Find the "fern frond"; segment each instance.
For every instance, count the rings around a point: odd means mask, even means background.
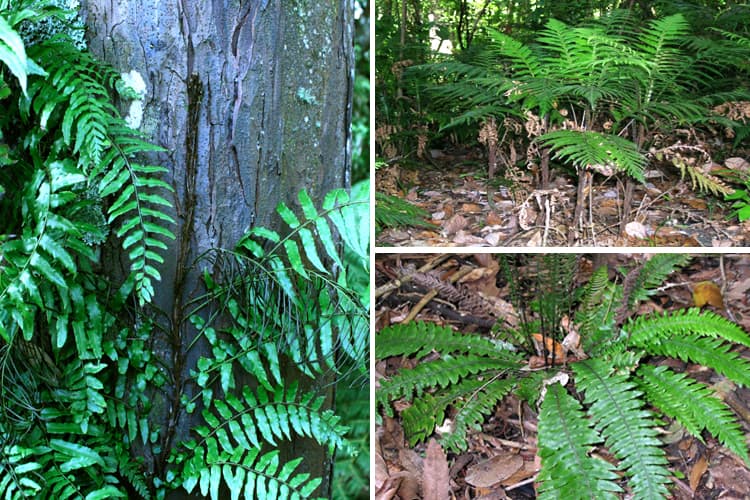
[[[617,499],[615,493],[623,490],[614,482],[618,477],[611,464],[601,459],[589,456],[589,450],[592,446],[600,443],[602,439],[592,428],[590,422],[585,418],[580,404],[568,394],[566,389],[558,383],[548,386],[539,417],[539,454],[542,464],[538,479],[541,483],[538,491],[540,499]]]
[[[702,384],[689,378],[684,374],[675,373],[665,366],[655,367],[651,365],[642,365],[636,373],[640,376],[639,385],[651,403],[664,413],[680,422],[692,435],[701,440],[701,433],[703,428],[718,438],[720,442],[748,463],[750,459],[744,433],[731,410],[714,394]]]
[[[270,394],[261,385],[255,393],[245,386],[241,399],[230,393],[225,395],[225,401],[214,399],[212,406],[202,412],[208,426],[200,426],[195,429],[201,440],[185,444],[187,449],[172,456],[172,460],[181,467],[182,487],[190,494],[199,484],[200,494],[217,500],[223,483],[233,498],[308,498],[321,482],[320,478],[310,479],[308,473],[294,473],[302,461],[302,457],[280,464],[278,450],[261,453],[264,442],[276,446],[278,441],[290,441],[293,435],[311,438],[328,448],[331,454],[335,448],[347,449],[348,445],[343,436],[348,429],[339,424],[340,418],[330,410],[321,411],[325,397],[309,393],[298,395],[297,383],[293,383],[286,388],[279,386]]]
[[[435,226],[425,220],[431,215],[425,210],[397,197],[387,195],[377,192],[375,193],[376,203],[376,210],[375,217],[376,231],[380,232],[385,228],[411,226],[416,227],[431,228]]]
[[[649,342],[643,345],[651,354],[667,356],[702,365],[711,368],[744,387],[750,387],[750,363],[731,350],[731,346],[720,339],[701,336],[691,333],[683,333]]]
[[[654,415],[643,408],[642,393],[635,389],[635,383],[629,380],[628,375],[614,375],[604,362],[593,359],[572,364],[577,386],[584,391],[586,404],[593,419],[595,428],[605,439],[606,446],[621,461],[620,466],[630,478],[629,483],[633,491],[634,498],[641,499],[667,498],[668,493],[667,487],[669,472],[667,468],[667,461],[654,428]]]
[[[185,468],[188,472],[182,486],[189,495],[198,484],[201,496],[217,500],[221,498],[220,493],[223,484],[229,491],[231,500],[242,498],[277,498],[281,500],[304,498],[310,498],[321,482],[320,478],[310,479],[308,473],[295,472],[302,462],[302,457],[285,462],[280,468],[279,450],[262,453],[255,447],[246,451],[240,448],[231,454],[224,449],[220,449],[216,442],[211,439],[207,450],[199,450],[206,455],[195,454],[193,459],[185,464]]]
[[[512,66],[514,70],[514,78],[521,79],[532,78],[540,76],[543,72],[543,64],[530,48],[517,40],[497,30],[489,29],[489,33],[492,43],[486,48],[490,54],[509,59],[513,63]]]
[[[412,446],[417,443],[425,440],[435,432],[436,426],[444,423],[446,409],[460,400],[478,392],[484,384],[482,380],[472,377],[433,393],[426,393],[413,401],[412,405],[404,410],[401,414],[406,436]]]
[[[495,407],[514,387],[516,381],[509,379],[492,379],[488,382],[484,381],[480,387],[470,394],[466,394],[463,399],[452,403],[457,412],[453,422],[453,431],[444,435],[441,442],[445,448],[455,451],[465,450],[468,446],[467,436],[470,431],[481,430],[481,425],[487,415],[491,414]]]
[[[663,339],[675,338],[681,335],[692,334],[723,339],[750,347],[750,337],[741,327],[717,314],[710,311],[702,311],[697,308],[688,308],[680,310],[658,314],[641,316],[629,322],[623,329],[628,332],[631,344],[637,346],[649,349],[651,345]]]
[[[598,349],[615,339],[614,322],[614,317],[621,294],[621,287],[616,287],[610,283],[606,266],[602,266],[596,270],[582,290],[580,302],[576,312],[576,323],[580,329],[582,346],[585,351],[594,355],[598,354]]]
[[[677,269],[683,267],[691,258],[685,254],[653,254],[651,258],[644,262],[635,281],[630,290],[628,301],[628,307],[632,309],[634,305],[641,301],[646,299],[653,294],[656,287],[661,286],[665,279]]]
[[[228,443],[235,442],[244,449],[259,448],[264,441],[275,446],[278,440],[292,440],[292,433],[302,437],[308,437],[329,448],[331,454],[335,448],[345,449],[349,445],[343,438],[348,428],[339,424],[340,418],[330,410],[321,411],[326,397],[310,393],[298,394],[298,387],[296,383],[292,383],[285,388],[280,386],[270,393],[261,386],[253,393],[247,386],[243,388],[242,400],[231,393],[225,395],[226,402],[214,398],[213,409],[204,410],[203,415],[210,428],[202,428],[198,431],[205,439],[197,444],[202,447],[214,435],[230,454],[233,448]]]
[[[489,370],[500,370],[512,367],[519,368],[517,363],[510,364],[501,360],[473,355],[442,359],[437,361],[422,363],[409,370],[403,370],[397,375],[389,379],[381,381],[381,386],[377,392],[376,401],[380,404],[384,405],[399,398],[404,397],[408,400],[421,397],[425,389],[432,387],[445,387],[456,383],[468,375],[483,372]]]
[[[729,195],[734,193],[734,189],[727,185],[720,179],[710,174],[705,172],[700,168],[689,164],[680,157],[676,157],[672,159],[672,164],[680,170],[681,179],[685,178],[686,174],[689,176],[693,190],[697,189],[701,191],[707,191],[712,193],[717,196],[722,195]]]
[[[378,359],[399,355],[415,355],[418,359],[434,351],[445,354],[452,353],[468,353],[493,357],[501,356],[508,361],[520,361],[520,356],[508,351],[514,348],[506,343],[474,335],[465,335],[448,327],[444,327],[428,322],[414,322],[404,325],[395,325],[381,329],[376,335],[376,355]]]
[[[590,131],[558,130],[544,134],[538,138],[539,144],[551,148],[555,157],[570,161],[574,165],[579,168],[587,168],[593,165],[610,165],[627,173],[639,181],[643,181],[643,172],[647,162],[646,158],[638,150],[637,146],[632,142],[617,136]]]

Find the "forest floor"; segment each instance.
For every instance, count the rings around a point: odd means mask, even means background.
[[[469,449],[459,454],[436,452],[435,441],[429,440],[411,448],[406,440],[400,413],[409,403],[401,400],[393,402],[394,418],[389,418],[378,408],[375,450],[376,500],[423,498],[423,485],[442,481],[454,499],[535,499],[535,480],[539,466],[537,451],[537,411],[514,396],[507,396],[484,421],[481,431],[469,435]],[[497,259],[487,254],[440,255],[430,254],[391,255],[381,253],[376,260],[376,330],[410,319],[450,325],[463,332],[489,333],[487,323],[473,313],[461,311],[459,306],[439,299],[422,300],[429,292],[409,283],[391,287],[387,293],[379,292],[403,278],[404,268],[433,268],[443,277],[455,274],[461,267],[470,269],[463,282],[466,287],[509,302],[509,289],[498,277]],[[672,474],[672,499],[711,498],[740,499],[750,497],[750,468],[706,432],[703,441],[696,439],[664,417],[661,436]],[[671,275],[653,296],[640,304],[638,314],[693,307],[697,284],[709,281],[715,283],[724,307],[703,306],[732,319],[750,332],[750,255],[725,255],[718,257],[697,256],[683,269]],[[673,359],[648,357],[648,363],[668,366],[716,389],[738,417],[744,431],[750,436],[750,389],[736,387],[725,378],[703,367]],[[606,265],[612,275],[619,266],[631,267],[645,257],[632,254],[583,255],[579,261],[577,279],[582,284],[588,280],[595,267]],[[413,367],[420,361],[412,358],[393,357],[376,361],[376,382],[392,376],[403,366]],[[593,451],[600,457],[616,461],[607,451],[600,447]],[[737,351],[746,359],[750,359],[750,348]],[[486,476],[496,483],[486,487]]]
[[[435,226],[386,228],[377,235],[377,245],[388,247],[411,246],[437,246],[450,247],[473,246],[497,247],[612,246],[734,247],[750,245],[750,221],[738,222],[728,203],[709,193],[702,193],[692,189],[689,179],[680,179],[676,168],[656,168],[646,171],[646,184],[636,184],[628,226],[621,232],[624,187],[621,181],[595,173],[591,188],[586,194],[583,214],[571,246],[568,240],[576,202],[577,180],[552,167],[550,187],[545,190],[534,189],[537,184],[530,173],[512,183],[502,178],[502,173],[488,181],[486,162],[478,150],[465,150],[456,152],[441,151],[429,162],[404,166],[394,164],[376,171],[376,191],[407,200],[431,215],[427,222]]]

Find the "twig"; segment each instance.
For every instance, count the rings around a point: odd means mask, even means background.
[[[378,287],[375,292],[375,298],[379,298],[383,295],[391,292],[401,287],[402,285],[411,281],[413,275],[417,273],[424,273],[432,269],[452,256],[449,254],[441,254],[428,262],[420,268],[397,279]]]
[[[421,310],[434,298],[438,295],[438,290],[433,289],[423,296],[417,304],[412,309],[407,316],[400,324],[407,324],[414,319]],[[467,266],[456,273],[448,280],[452,283],[454,283],[473,270]],[[411,276],[416,273],[411,273]]]
[[[506,492],[520,487],[531,483],[535,482],[538,475],[539,474],[535,474],[534,476],[525,480],[519,482],[510,486],[504,488]]]

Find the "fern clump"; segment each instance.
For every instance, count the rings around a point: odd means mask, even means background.
[[[323,478],[310,476],[303,458],[285,458],[276,448],[300,437],[316,444],[327,459],[338,449],[357,459],[341,417],[330,410],[331,387],[344,377],[355,382],[367,373],[369,276],[368,183],[329,192],[318,208],[306,193],[299,194],[302,215],[280,205],[278,212],[285,224],[283,236],[269,229],[254,227],[236,248],[211,250],[194,265],[205,265],[205,294],[185,301],[173,326],[153,304],[168,243],[173,239],[172,188],[161,178],[167,170],[156,161],[164,152],[123,120],[115,103],[118,93],[133,98],[119,74],[82,49],[68,33],[75,12],[59,8],[61,0],[0,2],[0,306],[0,495],[4,498],[162,498],[180,491],[217,498],[310,498],[319,493]],[[178,367],[175,358],[190,351],[201,340],[209,349]],[[175,346],[168,336],[175,332],[180,345],[187,326],[198,332],[193,344]],[[174,429],[185,424],[189,413],[200,421],[183,440]],[[287,366],[303,374],[298,384],[285,379]],[[170,395],[169,422],[155,421]],[[37,29],[39,21],[51,18],[54,36]],[[122,262],[122,273],[110,272],[114,262]],[[349,470],[367,475],[360,462]]]
[[[417,365],[384,379],[376,393],[377,406],[392,416],[391,402],[398,400],[409,404],[400,412],[405,432],[411,444],[428,439],[450,414],[455,428],[440,437],[449,450],[459,451],[468,448],[468,436],[507,394],[514,393],[540,408],[538,446],[541,463],[539,495],[544,498],[616,498],[623,485],[617,472],[623,473],[634,499],[668,498],[670,477],[667,459],[659,438],[660,414],[674,419],[699,440],[705,430],[749,464],[746,439],[734,414],[710,387],[663,366],[657,367],[650,363],[651,356],[667,356],[706,366],[743,387],[749,384],[750,364],[730,349],[737,345],[747,346],[750,338],[739,326],[714,313],[693,308],[652,315],[632,316],[641,301],[649,297],[668,275],[690,260],[685,255],[659,254],[633,269],[623,271],[626,277],[621,284],[610,281],[605,267],[595,271],[588,283],[572,294],[576,297],[575,329],[580,337],[580,348],[564,361],[546,357],[546,368],[540,373],[523,369],[525,345],[518,331],[507,332],[507,338],[522,342],[512,350],[499,341],[422,323],[391,326],[376,334],[376,357],[415,356]],[[533,309],[540,317],[531,321],[535,328],[556,323],[540,316],[563,313],[548,303],[561,300],[544,285],[551,279],[560,289],[559,273],[547,273],[555,259],[537,259],[540,263],[531,280],[506,271],[511,291],[521,297],[529,294],[514,291],[520,282],[538,287]],[[592,447],[605,446],[618,461],[615,466],[590,454]],[[566,360],[570,368],[555,366]],[[532,327],[521,325],[520,333]],[[495,336],[505,336],[501,327]],[[431,361],[423,361],[429,352]]]

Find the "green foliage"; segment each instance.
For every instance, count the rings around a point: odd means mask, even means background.
[[[375,215],[375,223],[376,231],[379,232],[385,228],[406,226],[430,228],[434,226],[423,219],[429,218],[429,213],[423,209],[399,198],[381,193],[375,192],[377,209]]]
[[[369,233],[367,229],[369,184],[365,181],[348,192],[338,189],[326,194],[320,211],[304,191],[299,194],[302,218],[282,203],[276,210],[289,228],[285,236],[266,228],[254,227],[240,240],[235,251],[215,250],[205,256],[212,268],[222,270],[218,276],[203,275],[209,293],[193,301],[191,322],[211,347],[212,356],[200,358],[190,376],[200,391],[193,399],[182,401],[186,411],[191,412],[200,404],[206,425],[195,429],[202,439],[182,444],[170,457],[174,473],[169,485],[191,492],[198,485],[201,494],[217,499],[222,487],[227,487],[235,499],[241,493],[247,498],[309,498],[322,480],[305,473],[294,473],[303,458],[286,463],[279,471],[278,453],[264,449],[307,437],[329,450],[349,457],[360,479],[368,475],[357,455],[362,449],[351,446],[340,417],[323,407],[325,400],[324,383],[316,390],[314,381],[322,377],[334,384],[336,377],[346,375],[349,383],[356,384],[356,377],[366,377],[369,341]],[[285,380],[283,364],[289,362],[309,378],[307,389]],[[222,317],[231,321],[218,329],[213,323]],[[257,388],[241,384],[250,376]]]
[[[511,138],[518,150],[518,143],[535,141],[564,164],[580,168],[603,167],[641,181],[649,158],[646,153],[658,138],[668,137],[679,126],[695,127],[717,121],[733,129],[742,125],[717,115],[712,109],[717,103],[740,99],[748,93],[743,79],[725,78],[741,69],[739,61],[747,61],[747,48],[741,36],[730,36],[719,42],[698,36],[682,13],[677,13],[645,21],[623,11],[614,11],[585,24],[573,26],[552,18],[528,42],[489,27],[480,49],[475,46],[447,60],[414,67],[408,73],[412,84],[425,90],[433,116],[443,117],[440,130],[478,124],[493,116],[500,125],[499,136]],[[728,192],[727,188],[697,168],[676,161],[683,175],[689,174],[695,189],[721,194]],[[521,137],[519,122],[526,122],[526,137]]]
[[[612,374],[611,368],[601,360],[589,360],[574,364],[577,387],[585,392],[585,402],[588,406],[588,412],[593,419],[595,428],[605,439],[605,444],[620,461],[619,468],[627,473],[634,498],[665,498],[668,493],[666,486],[668,479],[667,461],[659,440],[652,412],[644,409],[641,394],[627,375]]]
[[[750,365],[730,348],[750,343],[750,337],[740,327],[717,314],[690,309],[627,318],[673,271],[690,261],[685,255],[658,254],[634,269],[622,272],[627,276],[621,285],[609,280],[606,268],[599,269],[577,293],[575,323],[585,356],[571,363],[573,382],[566,389],[558,383],[541,382],[559,371],[552,366],[543,372],[530,372],[519,369],[525,355],[497,341],[424,323],[390,326],[376,335],[376,358],[415,356],[417,364],[382,381],[376,396],[377,407],[392,415],[391,403],[397,400],[411,404],[400,413],[407,437],[412,444],[430,438],[452,407],[455,411],[454,430],[441,438],[445,446],[455,451],[467,449],[467,433],[476,428],[510,390],[532,404],[539,403],[539,451],[542,461],[540,496],[544,498],[614,498],[619,489],[617,471],[623,472],[634,498],[647,499],[668,497],[669,470],[658,432],[660,414],[675,419],[700,440],[704,429],[748,463],[748,452],[743,433],[733,413],[712,390],[682,374],[649,364],[649,356],[668,356],[709,367],[741,386],[750,383]],[[520,283],[539,289],[519,296],[536,296],[534,310],[538,316],[551,309],[543,303],[551,295],[545,292],[545,269],[552,269],[552,263],[540,258],[538,269],[525,263],[535,276],[531,279],[506,271],[512,290]],[[591,447],[604,445],[619,461],[615,467],[589,454]],[[518,339],[513,332],[498,331],[496,336]],[[537,318],[523,316],[530,322],[538,322]],[[554,314],[565,313],[558,308]]]
[[[401,397],[415,403],[403,414],[405,429],[412,443],[426,438],[433,432],[436,424],[441,425],[445,409],[450,405],[458,409],[453,433],[444,437],[443,444],[452,450],[465,448],[467,431],[482,421],[483,417],[513,386],[506,380],[496,378],[508,370],[516,371],[521,367],[519,354],[509,350],[506,344],[476,336],[465,335],[428,323],[418,322],[384,329],[376,337],[376,357],[382,359],[389,356],[415,354],[418,359],[433,351],[441,355],[440,359],[419,364],[413,369],[404,371],[382,384],[376,395],[376,404],[385,408],[388,413],[392,411],[389,403]],[[430,394],[424,391],[429,388]]]
[[[542,468],[538,478],[541,483],[539,498],[579,499],[600,498],[619,498],[614,493],[622,491],[614,482],[617,478],[614,467],[603,459],[589,456],[591,446],[600,444],[601,438],[592,428],[591,422],[587,420],[579,402],[574,398],[557,382],[549,386],[541,408],[539,420],[539,455],[542,461]]]
[[[624,171],[639,181],[643,181],[643,174],[646,163],[646,159],[632,142],[616,136],[590,131],[558,130],[539,136],[539,143],[546,147],[550,147],[555,157],[567,160],[573,165],[581,169],[596,167],[609,167],[617,171]]]
[[[172,238],[171,187],[160,178],[166,169],[152,163],[163,151],[125,124],[114,103],[122,82],[117,73],[77,47],[65,29],[51,36],[28,26],[51,16],[62,21],[75,13],[57,8],[58,1],[0,2],[0,219],[0,496],[7,498],[161,498],[181,490],[214,497],[310,498],[323,479],[310,476],[301,458],[282,459],[276,446],[300,438],[349,457],[361,479],[369,474],[351,440],[362,440],[363,427],[350,434],[330,406],[331,387],[346,375],[361,399],[361,379],[367,372],[369,280],[368,183],[328,193],[319,209],[305,192],[300,194],[301,215],[281,205],[277,211],[286,225],[283,234],[255,227],[235,249],[214,249],[202,258],[213,259],[204,277],[207,293],[186,302],[186,316],[211,354],[191,360],[183,373],[172,373],[173,360],[165,345],[165,320],[151,303],[156,291],[163,251]],[[177,391],[176,422],[199,409],[204,424],[192,429],[192,439],[160,450],[167,425],[154,419],[170,392]],[[125,271],[119,282],[103,269],[117,261],[120,249]],[[285,378],[290,367],[308,375],[298,385]]]

